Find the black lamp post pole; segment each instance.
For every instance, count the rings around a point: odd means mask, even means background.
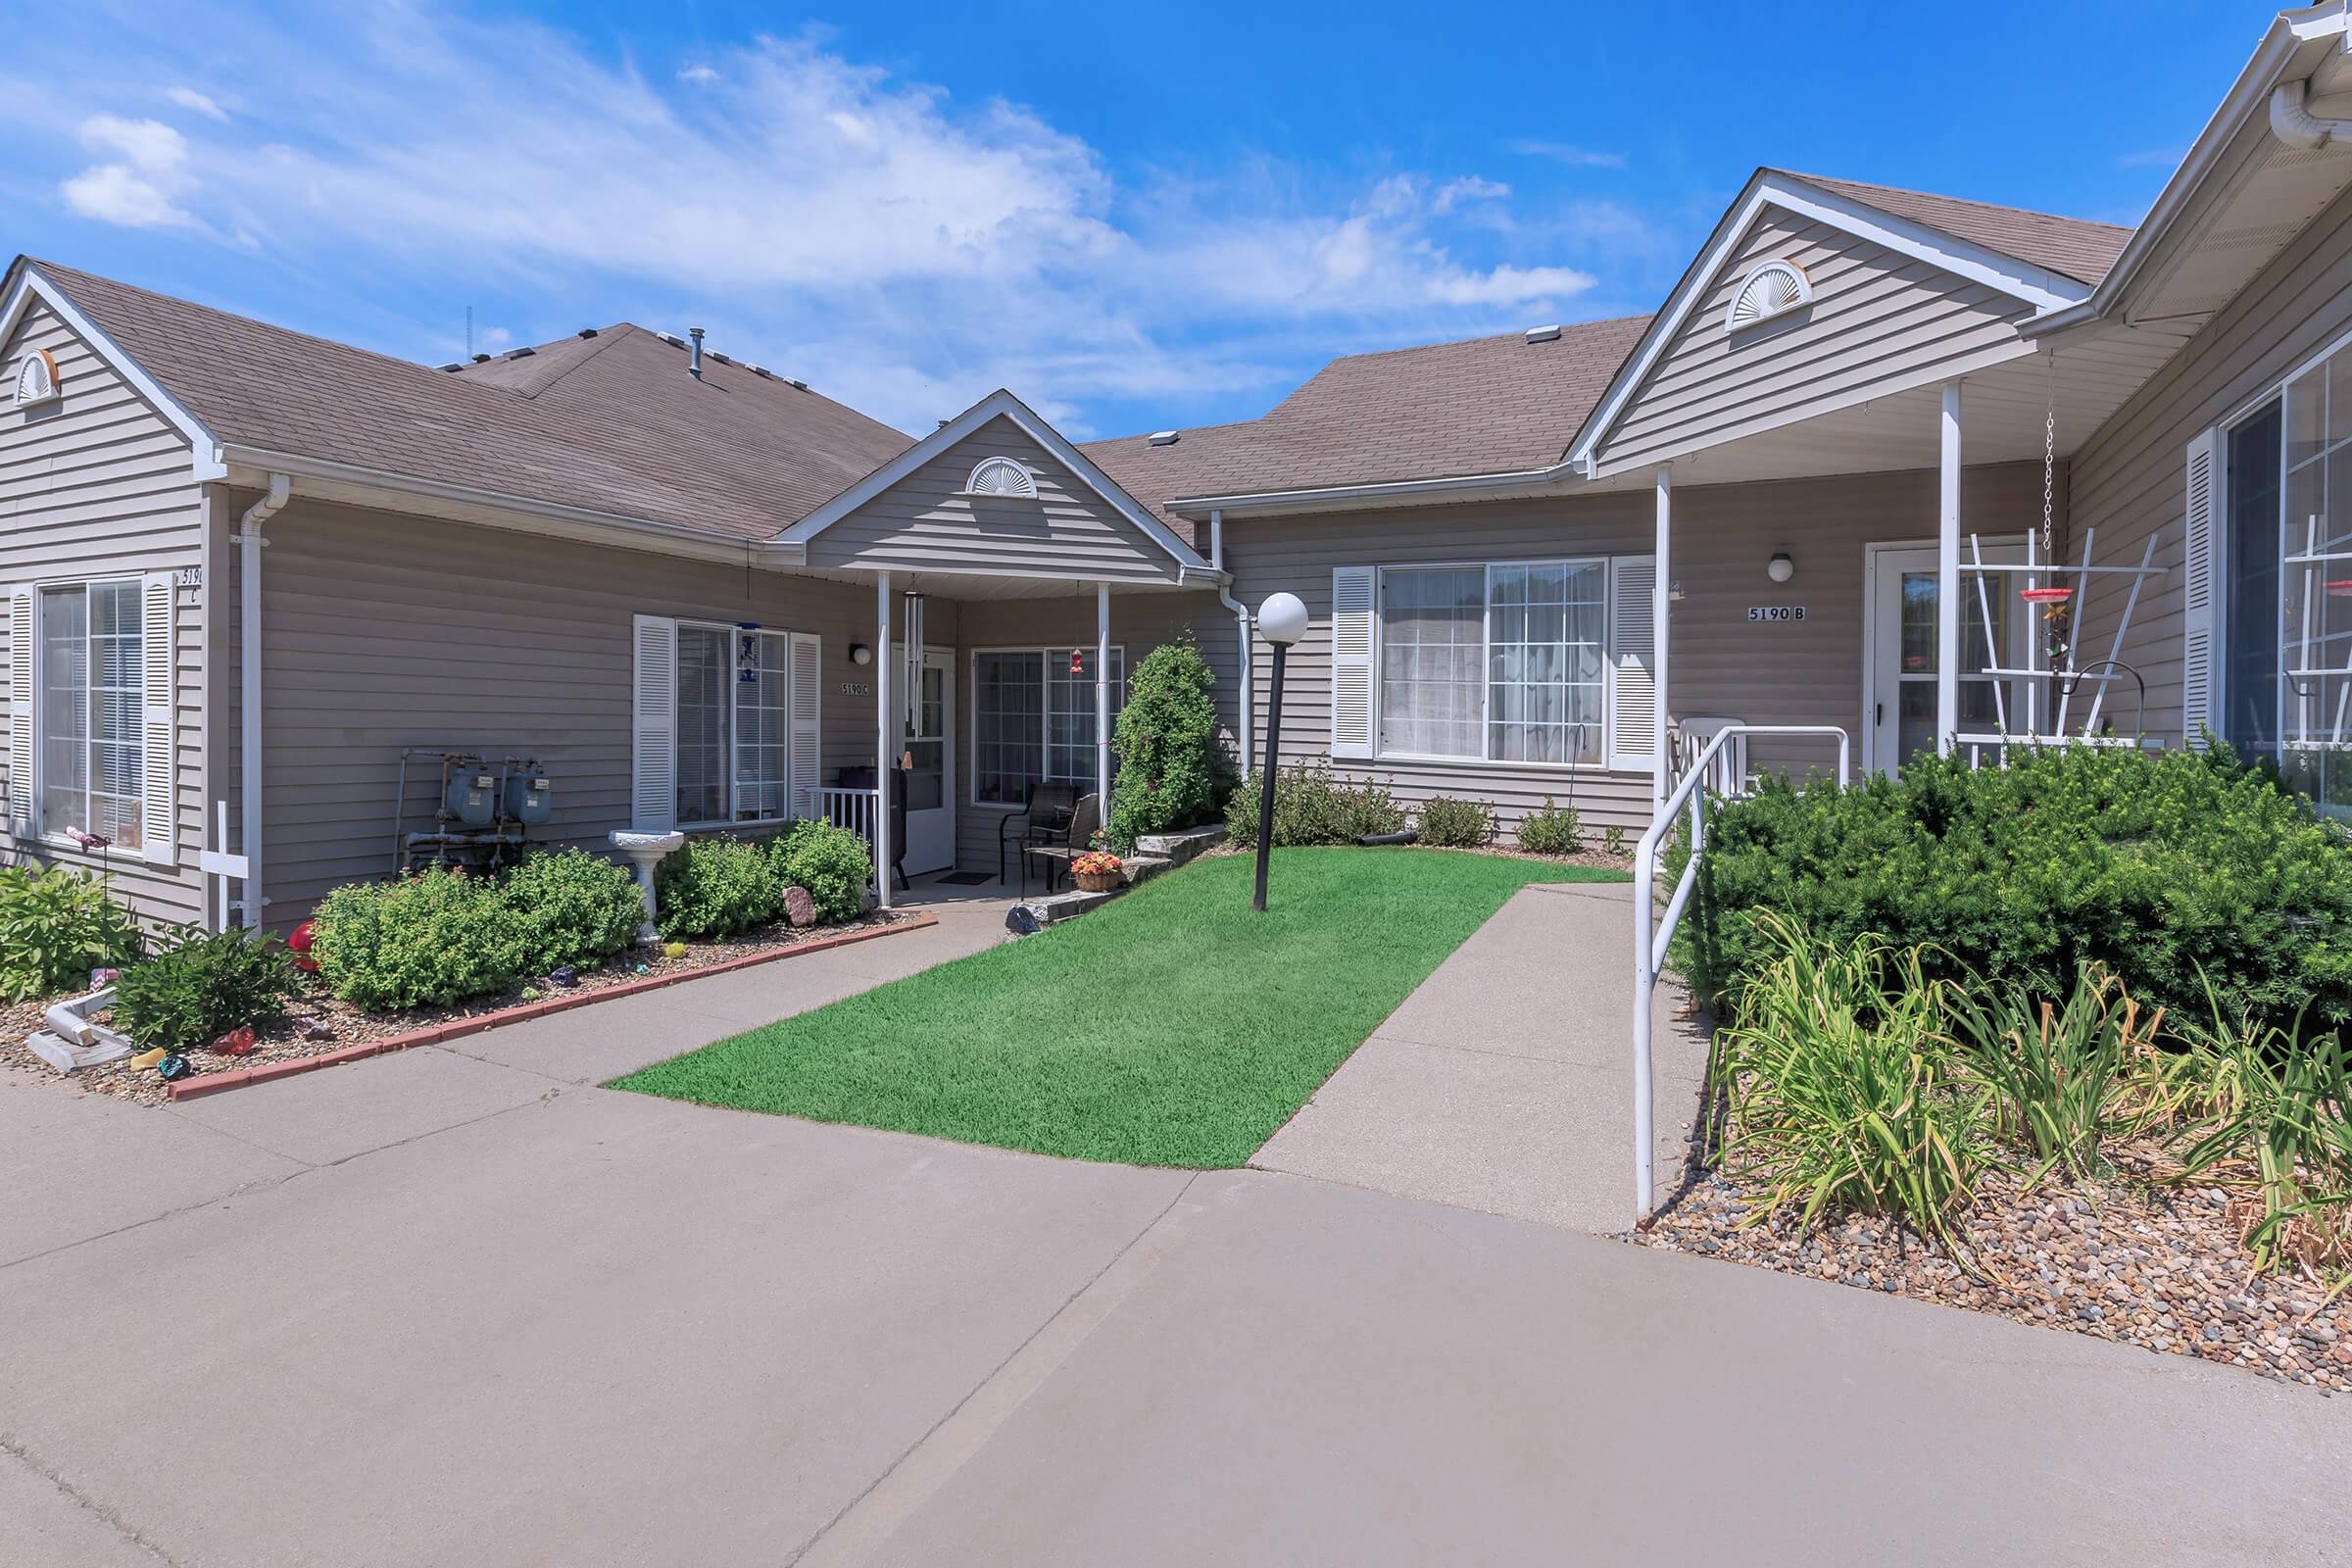
[[[1258,816],[1254,889],[1251,906],[1253,912],[1264,912],[1266,905],[1272,816],[1275,803],[1275,775],[1278,758],[1284,670],[1287,644],[1273,643],[1272,678],[1269,696],[1265,758],[1262,769]]]

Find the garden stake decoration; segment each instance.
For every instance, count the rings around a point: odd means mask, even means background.
[[[1278,760],[1284,669],[1287,651],[1302,637],[1308,622],[1307,611],[1298,596],[1279,592],[1262,603],[1257,618],[1258,628],[1272,647],[1273,661],[1269,697],[1266,749],[1261,777],[1254,881],[1251,909],[1263,913],[1266,907],[1271,827],[1275,802],[1275,777]]]

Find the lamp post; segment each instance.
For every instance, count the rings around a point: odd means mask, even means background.
[[[1266,730],[1265,759],[1261,773],[1254,884],[1251,907],[1254,912],[1265,911],[1270,852],[1271,822],[1275,800],[1275,775],[1278,762],[1285,661],[1288,649],[1302,637],[1309,621],[1306,608],[1296,595],[1277,592],[1260,606],[1257,617],[1258,629],[1272,647],[1273,661]]]

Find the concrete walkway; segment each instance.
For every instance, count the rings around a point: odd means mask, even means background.
[[[1425,981],[1259,1152],[1252,1165],[1602,1234],[1623,1232],[1633,1220],[1631,1011],[1633,894],[1629,884],[1569,883],[1526,887]],[[1653,1008],[1657,1187],[1662,1198],[1679,1178],[1697,1109],[1708,1051],[1704,1028],[1679,1016],[1683,994],[1661,985]]]
[[[670,990],[626,1030],[595,1008],[162,1110],[0,1079],[0,1564],[1467,1564],[1552,1561],[2313,1563],[2337,1560],[2352,1524],[2352,1403],[2174,1357],[1453,1207],[1263,1171],[1196,1175],[1069,1162],[601,1091],[594,1080],[786,1008],[994,941],[987,917]]]

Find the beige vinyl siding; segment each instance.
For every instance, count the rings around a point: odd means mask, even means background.
[[[1768,206],[1653,365],[1597,454],[1603,471],[1623,470],[1797,421],[1850,403],[1876,388],[1912,384],[1943,364],[2016,343],[2015,326],[2028,308],[2008,295],[1787,210]],[[1815,291],[1811,304],[1736,334],[1724,328],[1731,301],[1752,266],[1771,260],[1791,261],[1806,273]]]
[[[842,765],[871,764],[876,747],[874,698],[844,695],[844,684],[871,684],[873,669],[850,663],[849,644],[875,641],[872,587],[537,538],[523,533],[366,511],[298,497],[271,520],[264,576],[266,868],[270,925],[289,925],[333,885],[387,875],[393,862],[393,803],[401,749],[412,746],[539,758],[552,781],[556,815],[538,841],[602,849],[607,832],[630,825],[632,616],[643,613],[818,634],[821,642],[822,783],[833,784]],[[220,773],[233,780],[237,758],[234,591],[222,598]],[[411,768],[409,827],[427,827],[438,776],[436,764]],[[952,643],[956,632],[952,605],[931,611],[930,637]],[[253,498],[235,495],[228,516]]]
[[[957,862],[962,868],[996,870],[1004,809],[973,803],[974,652],[988,648],[1095,647],[1098,609],[1092,594],[1024,600],[971,600],[960,605],[958,617],[963,643],[957,650],[957,707],[955,737],[957,807]],[[1236,745],[1239,652],[1234,618],[1210,592],[1113,593],[1110,604],[1110,642],[1123,651],[1129,673],[1155,648],[1190,633],[1215,677],[1219,715],[1228,749]]]
[[[1673,496],[1673,544],[1665,575],[1685,592],[1672,611],[1668,715],[1729,716],[1753,723],[1835,725],[1847,730],[1860,764],[1865,545],[1934,539],[1938,488],[1934,472],[1917,470],[1758,484],[1678,487]],[[1282,754],[1286,764],[1323,760],[1330,749],[1330,577],[1334,566],[1493,562],[1650,553],[1654,545],[1653,498],[1645,491],[1227,523],[1225,544],[1238,597],[1254,606],[1276,591],[1297,593],[1310,610],[1309,633],[1287,661]],[[1575,806],[1589,827],[1639,829],[1649,822],[1649,774],[1494,762],[1377,759],[1337,764],[1336,773],[1384,784],[1410,808],[1439,793],[1492,802],[1508,829],[1546,797]],[[1986,533],[2020,533],[2038,513],[2039,467],[2014,465],[1967,469],[1963,478],[1964,525]],[[1834,765],[1834,741],[1757,741],[1751,751],[1756,765],[1796,770]],[[1747,621],[1749,605],[1799,605],[1808,612],[1799,624]],[[1261,644],[1256,658],[1257,735],[1262,739],[1271,659]],[[1769,582],[1765,564],[1780,549],[1792,555],[1796,575],[1786,585]]]
[[[1006,418],[998,417],[810,540],[808,559],[812,567],[879,567],[897,570],[1028,573],[1123,581],[1171,581],[1176,565],[1165,551]],[[975,466],[988,457],[1007,457],[1025,466],[1037,480],[1036,498],[974,496],[963,493]]]
[[[193,481],[187,439],[35,296],[0,353],[0,586],[124,577],[204,566],[203,488]],[[202,911],[202,884],[193,860],[204,831],[205,631],[210,584],[175,590],[174,633],[176,846],[172,867],[152,866],[133,853],[115,853],[102,860],[135,910],[149,920],[191,920]],[[6,403],[22,359],[34,348],[46,349],[57,362],[62,398],[23,412]],[[51,842],[16,845],[0,817],[0,846],[40,861],[97,867],[102,858]],[[21,650],[22,629],[10,627],[12,660]]]
[[[2101,564],[2137,564],[2150,530],[2158,536],[2155,564],[2170,569],[2146,582],[2120,658],[2148,681],[2147,733],[2173,743],[2180,740],[2182,543],[2185,498],[2185,451],[2192,437],[2276,389],[2286,375],[2352,328],[2352,193],[2320,217],[2079,450],[2072,465],[2072,508],[2078,527],[2096,527],[2094,560]],[[2129,582],[2117,576],[2092,589],[2079,640],[2084,662],[2106,657]],[[2127,729],[2136,693],[2127,680],[2108,699],[2119,729]]]

